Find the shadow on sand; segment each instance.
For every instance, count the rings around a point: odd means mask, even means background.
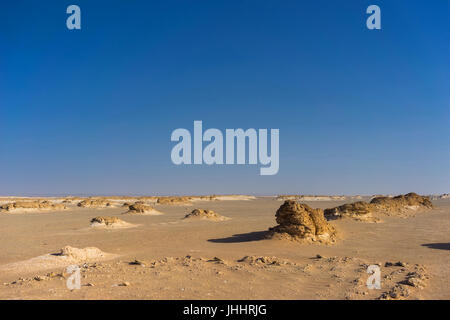
[[[426,244],[422,244],[422,246],[425,246],[432,249],[449,250],[450,250],[450,243],[430,243]]]
[[[254,232],[239,234],[234,234],[232,237],[213,239],[209,239],[208,241],[216,243],[233,243],[246,242],[257,241],[265,239],[265,235],[267,234],[267,231],[256,231],[258,232]]]

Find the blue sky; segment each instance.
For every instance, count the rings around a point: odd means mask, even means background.
[[[0,195],[94,194],[196,194],[229,193],[278,194],[284,193],[341,194],[402,193],[412,191],[423,193],[450,192],[450,2],[446,1],[174,1],[18,1],[1,2],[0,12]],[[204,128],[280,128],[280,170],[276,176],[260,176],[257,165],[201,166],[176,166],[170,161],[171,133],[176,128],[192,129],[194,120],[202,120]],[[66,7],[71,4],[80,5],[82,15],[82,29],[74,32],[66,28]],[[365,9],[371,4],[380,5],[382,17],[382,30],[367,30]]]

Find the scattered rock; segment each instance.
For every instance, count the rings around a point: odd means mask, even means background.
[[[128,264],[132,265],[138,265],[145,266],[145,262],[144,262],[136,259]]]
[[[400,267],[405,267],[408,265],[405,263],[400,261],[398,262],[394,262],[396,263],[391,262],[387,262],[385,263],[385,267],[399,266]]]
[[[117,285],[120,286],[130,286],[131,285],[130,282],[124,281],[126,282],[123,282]]]
[[[225,264],[225,261],[223,259],[216,257],[212,258],[214,259],[206,260],[209,262],[213,262],[219,264]]]
[[[379,298],[383,300],[397,300],[406,299],[410,297],[416,290],[424,288],[429,277],[424,267],[420,265],[415,265],[413,271],[408,272],[406,276],[403,280],[398,281],[389,291],[383,293]],[[390,262],[386,262],[385,266],[395,266],[403,268],[397,271],[399,272],[394,272],[388,277],[385,276],[385,279],[391,280],[393,275],[402,275],[405,270],[412,270],[410,266],[403,262],[392,263]]]
[[[241,259],[237,261],[239,262],[243,262],[252,265],[275,265],[279,266],[282,265],[289,264],[289,261],[275,257],[261,256],[246,256]]]
[[[408,298],[410,295],[410,290],[403,285],[401,284],[396,284],[392,289],[387,292],[383,293],[379,298],[381,300],[402,300]]]

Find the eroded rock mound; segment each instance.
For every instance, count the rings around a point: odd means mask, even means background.
[[[183,196],[184,197],[160,197],[157,199],[157,203],[159,204],[168,205],[191,205],[191,199],[192,198]]]
[[[391,197],[376,197],[371,200],[370,204],[372,204],[377,210],[387,212],[403,212],[408,210],[427,209],[432,209],[433,205],[430,200],[428,196],[421,196],[415,193],[408,193],[408,194]]]
[[[393,197],[383,196],[374,197],[370,202],[371,203],[360,201],[346,204],[333,208],[325,209],[324,214],[327,219],[350,218],[357,220],[376,222],[380,220],[372,215],[376,213],[380,213],[389,215],[392,214],[397,214],[401,215],[421,209],[432,209],[433,205],[428,197],[418,195],[414,193],[409,193],[407,194]]]
[[[112,204],[108,201],[103,199],[85,199],[77,204],[78,207],[93,208],[104,208],[112,206],[110,205]]]
[[[151,206],[143,203],[141,202],[137,202],[128,206],[129,210],[125,213],[136,214],[142,214],[155,215],[159,215],[163,213],[161,212],[160,212],[155,209]]]
[[[228,220],[231,218],[225,217],[211,210],[198,209],[194,209],[193,211],[185,216],[184,219],[203,219],[215,221],[223,221]]]
[[[91,220],[91,226],[94,227],[121,228],[134,226],[116,217],[104,216],[99,216],[92,219]]]
[[[91,223],[96,223],[108,225],[111,225],[118,222],[123,221],[116,217],[110,217],[98,216],[100,217],[96,217],[92,219],[91,218]]]
[[[363,201],[357,201],[359,202],[350,203],[342,205],[337,207],[324,210],[324,215],[328,220],[342,218],[346,217],[362,221],[377,221],[372,215],[375,209],[373,205]]]
[[[83,248],[81,249],[69,246],[64,246],[57,255],[58,256],[66,257],[67,258],[76,261],[85,261],[93,259],[104,258],[108,256],[110,254],[105,253],[99,249],[95,247],[89,247]]]
[[[321,209],[314,209],[305,204],[299,203],[293,200],[286,200],[276,212],[276,220],[279,225],[269,229],[268,237],[273,238],[290,238],[294,240],[300,240],[317,241],[327,243],[334,242],[336,233],[334,228],[327,222]]]
[[[10,203],[0,206],[0,211],[28,211],[53,210],[65,210],[66,206],[61,203],[52,203],[46,200],[43,201],[37,200],[35,201],[21,201]]]

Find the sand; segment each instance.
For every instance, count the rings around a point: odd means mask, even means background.
[[[49,253],[26,260],[3,265],[0,266],[0,271],[5,273],[13,271],[16,272],[42,271],[43,270],[58,268],[64,268],[70,265],[77,265],[93,261],[99,261],[111,259],[117,255],[106,253],[95,247],[77,248],[69,246],[65,246],[57,252]]]
[[[193,210],[185,206],[160,205],[165,215],[122,215],[125,208],[112,206],[101,209],[101,215],[107,217],[124,217],[127,223],[138,225],[134,228],[115,229],[110,231],[96,231],[88,227],[90,220],[98,216],[98,208],[77,207],[75,202],[72,210],[14,215],[0,212],[0,299],[326,299],[450,299],[450,237],[450,199],[433,200],[434,209],[416,210],[414,215],[404,217],[385,215],[382,223],[365,223],[351,219],[329,220],[329,224],[338,231],[339,238],[331,245],[318,242],[312,243],[266,239],[267,230],[277,224],[275,214],[282,203],[275,197],[261,197],[251,200],[216,201],[206,200],[195,200],[196,207],[217,212],[232,219],[218,223],[200,219],[186,221],[183,217]],[[67,289],[64,271],[67,263],[80,264],[82,274],[82,289],[71,291]],[[379,265],[381,272],[381,289],[369,290],[365,284],[369,275],[366,271],[368,265]],[[348,203],[349,199],[305,202],[312,208],[333,208]],[[67,246],[80,249],[95,248],[75,253],[70,258],[54,255]],[[125,200],[134,204],[136,198]]]

